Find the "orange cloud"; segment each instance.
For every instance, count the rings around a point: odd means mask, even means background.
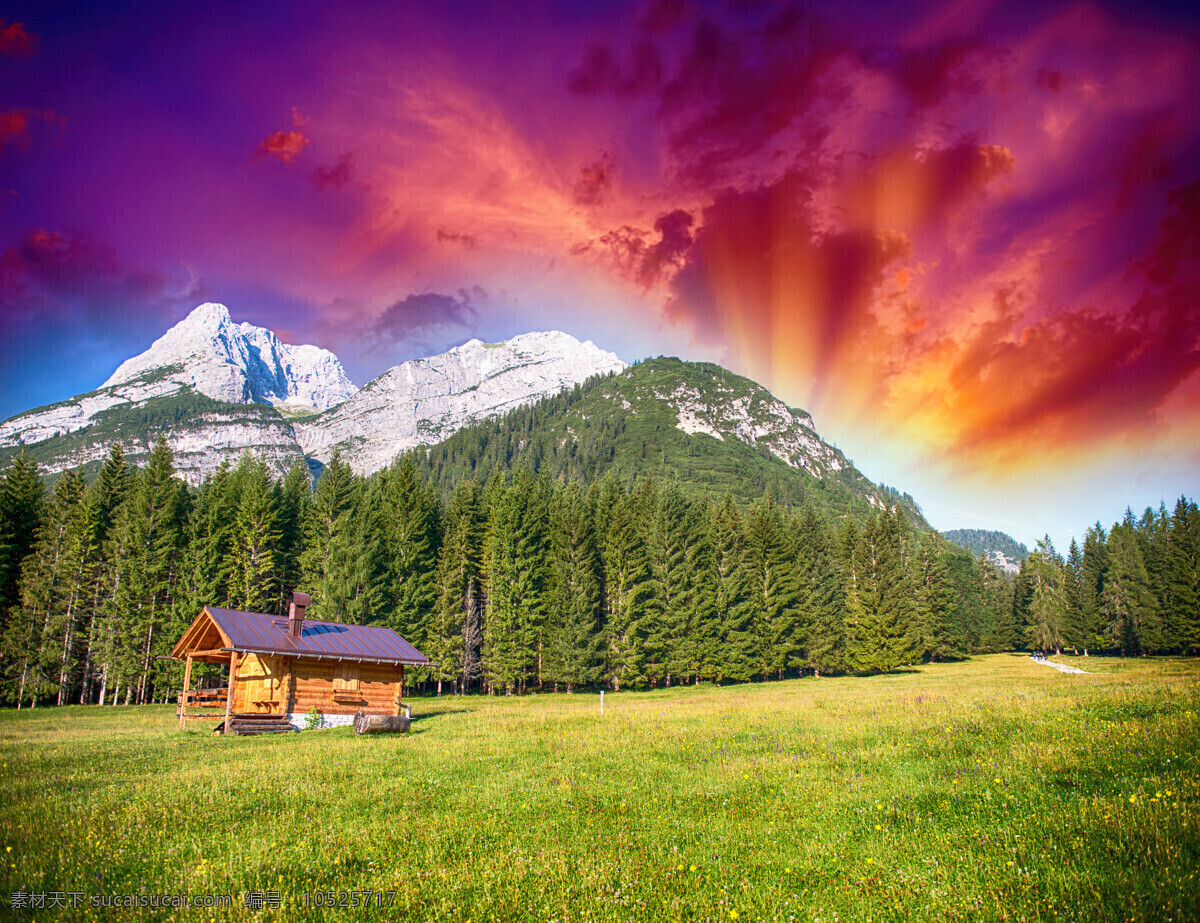
[[[255,151],[261,156],[273,156],[290,165],[308,144],[308,140],[300,131],[278,131],[268,136],[258,147]]]
[[[890,152],[872,164],[864,174],[846,177],[842,183],[845,194],[844,204],[852,225],[895,229],[910,231],[932,220],[938,220],[956,211],[982,192],[994,180],[1015,170],[1016,162],[1012,151],[1004,146],[964,142],[945,148],[925,151],[905,149]]]
[[[11,58],[26,58],[32,56],[37,50],[38,36],[29,33],[22,22],[7,23],[4,19],[0,18],[0,56]]]
[[[293,106],[291,110],[292,114],[293,125],[297,127],[304,127],[311,119],[311,117],[301,114],[297,106]]]

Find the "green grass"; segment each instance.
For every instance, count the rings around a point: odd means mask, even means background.
[[[1197,919],[1200,915],[1200,663],[1165,659],[1071,659],[1104,675],[1067,676],[1017,655],[997,655],[895,675],[609,694],[602,717],[596,695],[414,699],[414,733],[363,738],[344,728],[271,738],[215,738],[202,729],[177,732],[170,707],[48,709],[0,715],[0,851],[5,866],[0,908],[20,919],[34,915],[8,909],[12,891],[154,892],[235,895],[232,909],[203,915],[224,919],[341,919],[347,912],[303,908],[304,891],[370,889],[396,892],[393,907],[353,911],[354,919],[599,921],[642,920]],[[282,910],[248,911],[243,893],[280,891]],[[181,909],[154,919],[196,919]]]

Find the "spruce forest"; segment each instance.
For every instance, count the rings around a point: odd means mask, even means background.
[[[33,460],[21,454],[0,477],[0,698],[6,705],[166,703],[179,689],[183,666],[168,659],[173,643],[204,605],[281,614],[293,587],[313,594],[312,618],[389,626],[418,646],[435,665],[414,678],[428,690],[504,693],[644,688],[707,682],[725,683],[844,672],[887,672],[918,662],[1022,648],[1135,654],[1200,651],[1200,511],[1187,499],[1103,529],[1098,523],[1064,557],[1045,539],[1010,581],[991,564],[908,522],[899,504],[861,517],[837,516],[809,503],[782,505],[771,490],[751,502],[687,492],[671,479],[603,477],[588,484],[568,483],[522,463],[483,482],[461,480],[441,494],[413,454],[364,479],[335,455],[315,484],[303,464],[277,479],[251,454],[192,488],[175,475],[170,448],[160,438],[144,468],[132,467],[114,447],[90,484],[79,471],[64,473],[48,491]]]

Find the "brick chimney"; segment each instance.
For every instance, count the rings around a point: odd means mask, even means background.
[[[297,639],[301,638],[305,617],[305,610],[311,601],[310,595],[302,592],[292,591],[288,617],[288,633],[290,638]]]

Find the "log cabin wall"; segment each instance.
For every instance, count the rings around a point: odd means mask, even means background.
[[[234,690],[234,712],[240,714],[251,714],[278,715],[283,713],[283,707],[288,687],[287,664],[285,658],[260,654],[246,653],[239,658]]]
[[[291,668],[292,692],[288,701],[287,712],[303,715],[315,710],[325,715],[353,715],[361,711],[369,715],[393,715],[398,713],[398,701],[401,691],[402,667],[385,664],[327,660],[295,660]]]

